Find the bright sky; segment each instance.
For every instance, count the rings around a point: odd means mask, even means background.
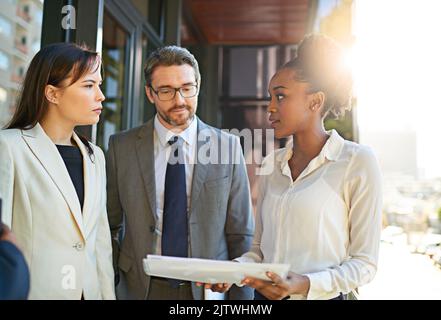
[[[355,76],[357,85],[358,105],[358,121],[360,128],[360,138],[363,143],[363,136],[372,131],[390,131],[413,130],[417,132],[417,155],[418,167],[424,168],[425,173],[430,177],[441,176],[441,136],[440,132],[441,118],[441,0],[356,0],[354,33],[357,41],[353,54]],[[406,141],[397,141],[398,144]]]

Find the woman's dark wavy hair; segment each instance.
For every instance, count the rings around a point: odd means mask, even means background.
[[[21,91],[16,110],[6,129],[16,128],[25,130],[33,128],[46,115],[48,107],[48,102],[45,95],[45,86],[50,85],[61,88],[70,86],[86,74],[90,72],[95,72],[99,66],[100,57],[97,52],[90,51],[86,46],[69,43],[55,43],[42,48],[33,58],[27,71]],[[93,148],[85,137],[78,135],[81,140],[87,148],[89,155],[93,155]],[[67,85],[61,83],[70,77],[70,81]]]
[[[295,80],[309,83],[310,87],[309,93],[322,91],[325,95],[325,99],[322,117],[324,117],[330,112],[337,118],[343,117],[346,110],[350,110],[351,104],[353,80],[351,71],[343,66],[344,54],[342,49],[333,39],[321,34],[312,34],[306,36],[299,45],[297,52],[297,56],[292,60],[283,65],[281,69],[292,69],[295,73]]]

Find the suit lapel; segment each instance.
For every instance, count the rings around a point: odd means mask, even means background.
[[[29,130],[22,130],[22,134],[25,141],[33,153],[38,159],[57,187],[68,205],[75,220],[78,228],[84,239],[85,239],[85,234],[83,228],[83,218],[81,212],[80,203],[75,189],[64,162],[55,145],[46,134],[40,125],[38,123],[35,127]]]
[[[147,197],[153,217],[157,221],[156,212],[156,191],[155,180],[154,149],[153,132],[154,130],[153,119],[150,119],[141,129],[136,142],[136,150],[138,163],[144,183]],[[192,185],[189,215],[191,215],[193,204],[197,201],[203,184],[205,182],[209,167],[209,163],[201,163],[197,160],[194,169]],[[198,137],[201,130],[209,131],[210,137],[212,133],[208,126],[198,119]],[[197,141],[197,155],[199,154],[199,150],[203,147],[207,148],[206,143],[210,143],[210,140]]]
[[[194,169],[192,184],[191,197],[190,203],[189,216],[191,216],[194,206],[199,196],[203,183],[205,182],[209,167],[209,163],[201,163],[199,156],[199,151],[206,143],[210,143],[210,140],[199,140],[201,130],[202,131],[206,132],[209,128],[201,121],[197,118],[198,124],[198,132],[196,162]],[[207,148],[207,146],[204,147]]]
[[[90,157],[86,147],[75,133],[74,133],[73,137],[79,147],[82,154],[83,162],[84,191],[84,200],[82,212],[83,225],[86,227],[90,218],[92,201],[93,201],[94,197],[100,197],[100,194],[95,194],[101,191],[97,189],[96,180],[96,163],[92,162],[91,157],[96,160],[96,156],[95,154]]]
[[[143,179],[146,193],[152,214],[155,220],[157,219],[156,214],[156,194],[155,179],[154,152],[153,129],[153,120],[150,120],[142,127],[138,136],[138,140],[136,142],[136,150],[139,168]]]

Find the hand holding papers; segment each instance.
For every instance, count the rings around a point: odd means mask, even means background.
[[[143,261],[144,270],[147,275],[205,283],[232,283],[239,284],[247,276],[249,276],[265,280],[270,280],[265,273],[269,271],[277,274],[284,279],[289,271],[289,264],[275,264],[253,263],[241,263],[230,261],[223,261],[203,259],[170,257],[153,255],[149,255]]]

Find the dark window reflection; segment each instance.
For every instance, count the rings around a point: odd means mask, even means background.
[[[129,0],[141,15],[147,20],[150,25],[156,32],[161,38],[163,33],[162,31],[164,23],[164,17],[165,1],[161,0]]]
[[[129,36],[125,31],[108,12],[105,11],[103,27],[103,43],[102,54],[104,70],[104,78],[102,90],[106,98],[103,104],[104,108],[97,130],[97,144],[107,150],[109,136],[124,129],[123,115],[125,104],[126,72],[126,62]]]
[[[144,123],[154,116],[155,112],[155,108],[154,105],[149,102],[145,92],[145,82],[144,71],[142,74],[143,79],[142,81],[143,87],[141,91],[141,100],[143,103],[142,118],[141,118]],[[142,65],[144,70],[145,63],[147,58],[150,54],[152,52],[158,47],[154,45],[152,41],[148,41],[147,35],[143,35],[142,40],[142,45],[143,51],[142,58],[143,56],[143,61]]]

